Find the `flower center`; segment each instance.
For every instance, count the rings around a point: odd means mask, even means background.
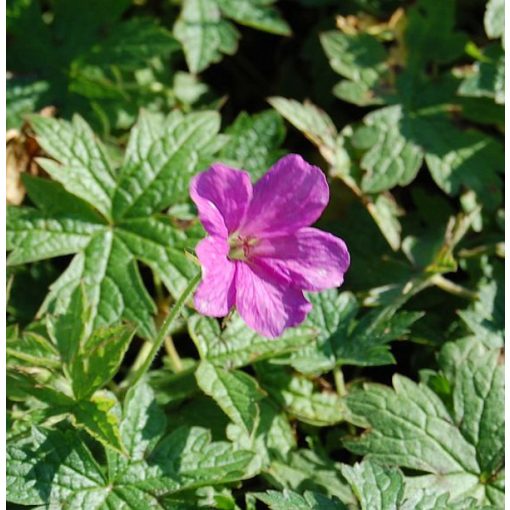
[[[229,260],[247,260],[250,254],[251,249],[256,245],[258,239],[250,238],[245,238],[237,234],[233,234],[228,240],[230,248],[228,256]]]

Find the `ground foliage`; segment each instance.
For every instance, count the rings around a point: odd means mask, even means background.
[[[503,0],[418,0],[411,2],[372,0],[181,0],[8,0],[7,5],[7,57],[8,197],[8,292],[7,365],[8,394],[7,497],[12,508],[160,509],[455,509],[503,509],[504,472],[503,365],[503,125],[504,81]],[[318,226],[346,239],[353,261],[342,289],[308,295],[314,306],[306,322],[270,342],[250,330],[235,313],[221,321],[197,315],[189,302],[148,375],[135,385],[132,380],[165,316],[198,270],[192,250],[204,234],[188,196],[188,180],[215,160],[246,169],[256,181],[273,162],[291,151],[322,167],[329,177],[332,199]]]

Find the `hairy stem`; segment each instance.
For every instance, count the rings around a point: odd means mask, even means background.
[[[129,379],[130,385],[134,385],[146,374],[167,337],[169,337],[169,333],[174,321],[178,318],[186,302],[193,293],[201,278],[201,273],[199,272],[190,282],[174,305],[162,324],[156,337],[152,343],[150,348],[145,358],[136,369],[133,374]]]

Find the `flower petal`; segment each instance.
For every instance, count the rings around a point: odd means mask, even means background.
[[[207,237],[197,244],[196,252],[202,267],[202,280],[195,294],[194,299],[195,309],[204,315],[216,317],[221,317],[227,315],[230,309],[234,305],[235,299],[235,283],[234,278],[236,270],[236,265],[227,258],[229,247],[225,239],[217,237]]]
[[[347,248],[343,240],[333,235],[314,228],[302,228],[292,235],[286,236],[265,238],[260,240],[257,245],[252,248],[251,255],[255,258],[255,262],[262,260],[291,285],[302,290],[318,291],[338,287],[343,283],[343,277],[350,264],[350,256]]]
[[[273,338],[280,336],[285,328],[298,325],[305,319],[312,306],[305,298],[300,290],[285,285],[276,274],[272,274],[270,269],[250,266],[240,261],[237,265],[236,276],[236,306],[240,315],[249,326],[263,336]]]
[[[222,164],[215,163],[208,170],[199,174],[192,179],[190,186],[190,195],[199,210],[199,217],[205,229],[209,234],[226,237],[238,228],[244,217],[251,199],[253,190],[249,175],[246,171],[233,169]]]
[[[329,189],[324,173],[317,167],[309,164],[300,156],[293,153],[280,159],[255,185],[253,191],[253,198],[240,230],[244,235],[258,237],[264,234],[277,235],[291,234],[301,227],[309,226],[317,220],[328,203],[329,197]]]

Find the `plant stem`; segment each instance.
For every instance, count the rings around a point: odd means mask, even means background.
[[[343,373],[340,367],[336,367],[333,371],[336,389],[339,396],[343,397],[347,395]]]
[[[436,274],[430,279],[431,283],[444,291],[456,296],[467,299],[472,300],[478,300],[479,296],[477,292],[472,291],[449,280],[445,278],[440,274]]]
[[[130,385],[135,385],[145,374],[148,371],[165,340],[169,336],[169,332],[175,319],[177,319],[186,302],[193,292],[201,279],[201,273],[199,272],[190,282],[172,308],[170,312],[163,322],[157,335],[151,346],[150,350],[143,361],[135,371],[129,381]]]
[[[183,367],[182,362],[174,343],[171,335],[168,335],[165,339],[164,344],[165,342],[165,348],[170,359],[172,363],[173,368],[176,373],[182,371]]]

